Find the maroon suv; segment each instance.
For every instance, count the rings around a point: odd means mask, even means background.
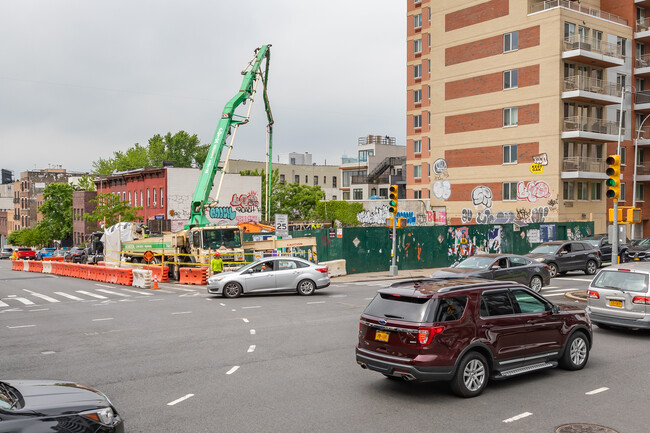
[[[389,377],[417,381],[450,380],[453,392],[463,397],[476,397],[484,390],[489,378],[500,379],[559,365],[567,370],[579,370],[586,365],[592,343],[592,325],[583,309],[571,306],[557,306],[519,283],[475,280],[424,279],[397,283],[379,291],[363,312],[359,326],[359,340],[356,350],[356,362],[363,368],[380,372]]]

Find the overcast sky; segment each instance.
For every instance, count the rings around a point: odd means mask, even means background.
[[[310,152],[315,163],[339,164],[342,154],[355,155],[357,139],[368,134],[396,136],[398,144],[405,145],[406,67],[406,3],[402,0],[339,0],[317,1],[281,0],[212,1],[124,0],[0,0],[0,168],[12,169],[16,177],[22,171],[60,165],[71,171],[90,171],[92,162],[138,143],[145,144],[152,135],[183,130],[198,136],[202,143],[211,143],[223,106],[241,88],[241,72],[260,45],[272,43],[268,93],[275,121],[273,153]],[[256,99],[250,123],[239,128],[232,158],[264,161],[266,118],[261,97]]]

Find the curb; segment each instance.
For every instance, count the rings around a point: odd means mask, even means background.
[[[585,302],[587,301],[587,292],[585,291],[576,291],[574,292],[569,292],[565,293],[565,297],[575,300]]]

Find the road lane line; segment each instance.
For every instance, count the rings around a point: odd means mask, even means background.
[[[256,347],[256,345],[251,345],[248,349],[248,353],[250,353],[254,352],[254,351]]]
[[[242,318],[242,319],[245,323],[249,323],[249,320],[246,318]]]
[[[324,301],[314,301],[310,302],[305,303],[307,304],[322,304],[326,302]]]
[[[526,417],[533,415],[533,414],[529,412],[525,412],[521,414],[520,414],[502,421],[505,423],[508,423],[513,422]]]
[[[29,312],[42,311],[47,311],[50,309],[48,308],[42,308],[38,309],[32,309],[28,310]]]
[[[554,293],[570,291],[574,291],[578,289],[570,288],[565,288],[563,289],[556,289],[550,290],[547,292]]]
[[[68,294],[64,292],[53,292],[56,294],[73,300],[80,301],[84,301],[84,299],[78,297],[73,295]]]
[[[584,394],[589,395],[593,395],[609,390],[609,388],[607,387],[603,387],[596,389],[592,391],[587,392]]]
[[[111,294],[122,297],[131,297],[131,295],[129,295],[113,291],[104,289],[97,289],[97,291],[104,293]]]
[[[103,321],[114,320],[114,318],[101,318],[97,319],[92,319],[92,321]]]
[[[190,314],[193,312],[191,311],[185,311],[181,312],[174,312],[170,313],[173,315],[184,314]]]
[[[220,306],[226,306],[226,304],[222,303],[220,303]]]
[[[244,306],[246,307],[242,307],[242,309],[252,309],[261,308],[261,306]]]
[[[34,327],[37,325],[20,325],[18,326],[7,326],[7,328],[12,329],[25,328]]]
[[[25,305],[35,305],[35,303],[25,298],[19,297],[18,297],[15,295],[11,295],[7,298],[12,299],[14,299],[24,304]]]
[[[1,301],[0,302],[0,307],[9,307],[9,305]]]
[[[239,369],[239,366],[235,366],[233,367],[227,372],[226,373],[227,375],[231,375],[232,374]]]
[[[99,284],[96,283],[95,285],[100,287],[111,288],[115,288],[114,286]]]
[[[139,291],[128,289],[122,289],[122,290],[134,293],[141,295],[147,296],[151,296],[153,295],[152,293],[142,292],[144,291]]]
[[[590,282],[593,280],[591,279],[581,278],[563,277],[558,277],[558,279],[563,280],[579,281]]]
[[[24,290],[28,292],[33,296],[43,299],[49,302],[56,303],[60,302],[59,300],[43,294],[38,293],[25,289]]]
[[[250,332],[251,335],[255,335],[256,333],[255,329],[251,329]]]
[[[557,286],[547,286],[542,288],[545,290],[548,289],[558,289],[561,287]]]
[[[99,299],[108,299],[107,297],[100,295],[95,294],[90,292],[79,290],[76,291],[76,292]]]
[[[171,402],[167,403],[168,406],[172,406],[177,404],[194,396],[194,394],[188,394],[178,399]]]

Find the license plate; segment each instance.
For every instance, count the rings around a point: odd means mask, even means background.
[[[384,342],[388,342],[389,340],[389,334],[388,332],[376,331],[375,340]]]
[[[623,307],[623,303],[622,301],[614,300],[610,300],[609,302],[609,306],[622,308]]]
[[[639,261],[641,259],[637,258],[634,258],[635,261]]]

